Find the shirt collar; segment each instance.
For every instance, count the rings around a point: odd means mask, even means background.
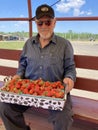
[[[57,43],[56,40],[56,35],[54,33],[51,39],[51,42],[55,44]]]
[[[37,35],[33,37],[33,43],[39,43],[39,34],[37,34]],[[50,41],[51,43],[56,44],[56,36],[53,32],[53,35]]]

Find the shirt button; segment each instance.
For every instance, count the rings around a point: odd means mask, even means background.
[[[43,55],[40,57],[43,58]]]
[[[52,56],[52,53],[50,53],[50,56]]]
[[[42,66],[40,66],[40,69],[42,69]]]

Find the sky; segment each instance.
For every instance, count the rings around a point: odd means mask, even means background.
[[[55,12],[55,17],[74,17],[89,16],[87,17],[94,16],[98,16],[98,11],[97,7],[98,3],[98,0],[31,0],[32,4],[32,15],[35,16],[35,11],[38,6],[42,4],[48,4],[52,6]],[[86,32],[97,34],[98,34],[98,21],[66,21],[60,22],[62,21],[57,21],[55,29],[55,32],[61,32],[65,33],[69,31],[70,30],[77,33]],[[0,18],[9,17],[28,17],[27,0],[0,0]],[[28,28],[28,22],[24,21],[9,21],[11,22],[0,21],[0,32],[10,32],[25,31],[29,31]],[[36,26],[34,22],[33,23],[33,31],[36,32]]]

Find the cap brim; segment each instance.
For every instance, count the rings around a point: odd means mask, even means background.
[[[47,14],[41,14],[38,16],[35,17],[38,19],[39,19],[43,17],[43,16],[47,16],[51,18],[53,18],[55,17],[50,14],[46,13]]]

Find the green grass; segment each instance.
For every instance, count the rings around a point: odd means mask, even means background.
[[[0,49],[11,49],[18,50],[22,49],[25,42],[26,41],[0,41]]]

